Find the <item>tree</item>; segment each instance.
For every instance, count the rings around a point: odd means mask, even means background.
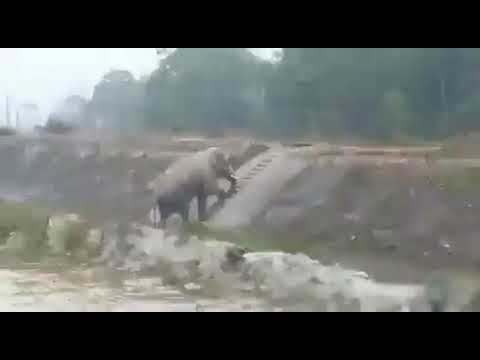
[[[480,49],[450,48],[286,48],[276,54],[272,62],[262,61],[245,48],[158,48],[157,53],[159,61],[157,69],[149,76],[136,81],[128,71],[114,71],[107,74],[97,86],[89,107],[95,118],[102,118],[113,127],[126,128],[143,125],[154,128],[184,128],[209,132],[228,129],[243,129],[275,135],[298,136],[313,133],[389,139],[398,134],[415,136],[428,139],[448,136],[458,131],[477,130],[480,125]]]
[[[54,111],[54,117],[62,121],[79,126],[82,126],[86,122],[88,102],[86,99],[78,95],[71,95],[63,100],[60,104],[57,105]]]
[[[17,114],[17,121],[16,128],[30,129],[34,127],[35,125],[39,125],[41,122],[40,110],[38,105],[34,103],[24,103],[19,106]]]
[[[113,70],[106,74],[99,83],[95,86],[93,95],[89,105],[89,116],[91,124],[96,123],[99,119],[105,126],[123,130],[139,128],[142,124],[143,120],[143,112],[142,104],[144,96],[144,88],[141,83],[138,83],[129,71],[121,70]]]
[[[180,48],[173,51],[162,50],[158,52],[164,57],[158,68],[152,75],[147,85],[146,100],[146,107],[150,124],[158,126],[171,127],[177,125],[206,130],[234,128],[244,128],[250,125],[255,115],[262,112],[258,110],[263,107],[264,82],[262,76],[265,72],[266,64],[256,57],[245,48]]]
[[[462,109],[463,117],[471,117],[467,108],[471,109],[468,98],[474,104],[478,88],[480,57],[479,49],[370,48],[359,49],[349,48],[337,49],[319,48],[291,48],[284,50],[275,75],[268,85],[268,98],[272,116],[279,119],[286,133],[309,132],[314,122],[318,130],[328,133],[331,128],[359,136],[389,136],[398,129],[399,121],[403,123],[401,131],[424,137],[446,136],[456,128],[459,117],[458,109]],[[328,123],[332,118],[331,114],[337,114],[333,117],[339,123],[335,127]],[[403,111],[407,119],[397,119]],[[404,111],[398,109],[405,105]]]

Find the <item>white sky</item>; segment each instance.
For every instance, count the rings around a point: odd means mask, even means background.
[[[29,102],[37,103],[43,116],[47,115],[59,101],[70,95],[79,95],[90,98],[94,86],[107,71],[114,69],[125,69],[131,71],[135,77],[150,73],[156,66],[158,60],[154,48],[0,48],[0,123],[4,123],[5,113],[5,97],[8,93],[11,97],[12,108],[18,103]],[[269,48],[257,48],[252,51],[259,56],[268,58],[273,50]]]

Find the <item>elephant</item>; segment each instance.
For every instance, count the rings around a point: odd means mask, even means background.
[[[149,190],[153,191],[155,203],[159,213],[161,223],[164,224],[166,219],[174,213],[178,213],[186,223],[189,221],[189,211],[191,202],[196,196],[198,205],[198,215],[199,221],[205,221],[207,216],[206,212],[207,200],[208,196],[212,195],[217,196],[219,202],[223,202],[228,198],[234,195],[237,191],[236,187],[237,183],[232,167],[227,159],[227,155],[220,149],[216,147],[212,147],[207,149],[185,157],[172,164],[167,170],[151,182],[148,186]],[[224,191],[216,181],[222,178],[228,180],[230,184],[230,190]],[[158,227],[158,221],[155,225]]]

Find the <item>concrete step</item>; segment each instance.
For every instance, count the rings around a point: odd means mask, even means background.
[[[266,206],[282,189],[287,183],[301,173],[309,164],[303,159],[289,157],[287,152],[272,151],[263,154],[242,167],[238,170],[236,175],[239,180],[238,185],[238,193],[232,198],[227,200],[224,207],[215,214],[208,224],[212,229],[223,230],[229,230],[250,225],[253,218],[263,211]],[[269,162],[265,166],[258,168],[258,164],[264,163]]]

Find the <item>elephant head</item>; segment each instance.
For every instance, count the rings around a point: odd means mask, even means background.
[[[234,177],[234,171],[225,153],[218,148],[212,148],[210,157],[209,162],[210,160],[210,165],[214,170],[217,177],[222,178],[229,178]]]

